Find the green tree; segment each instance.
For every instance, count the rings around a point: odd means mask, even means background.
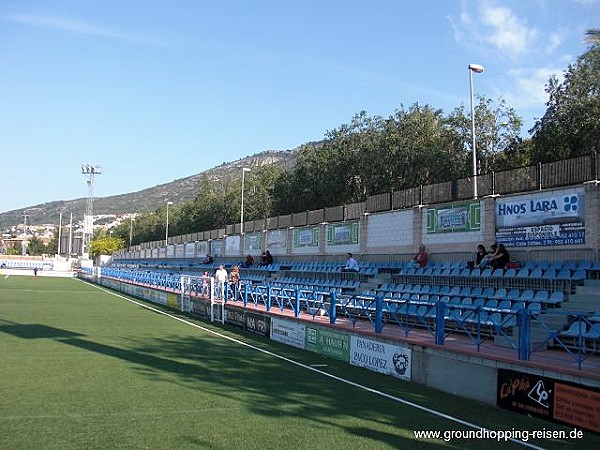
[[[93,258],[100,255],[111,255],[119,250],[124,248],[125,244],[124,240],[118,237],[103,236],[99,238],[92,241],[91,244],[90,256]]]
[[[43,241],[38,238],[34,236],[30,239],[28,243],[27,250],[28,254],[34,256],[39,256],[47,253],[47,248]]]
[[[45,254],[53,255],[57,254],[58,250],[58,230],[56,229],[53,234],[53,238],[46,244]]]
[[[561,83],[556,76],[551,77],[546,87],[546,91],[549,95],[548,107],[543,117],[536,122],[532,130],[533,150],[534,161],[546,162],[598,152],[600,148],[600,44],[597,39],[598,34],[596,30],[589,36],[595,38],[590,40],[591,46],[574,64],[570,64]]]
[[[7,255],[15,256],[23,254],[22,253],[22,246],[21,244],[17,244],[14,246],[12,246],[7,249]]]
[[[478,174],[482,174],[494,170],[501,170],[529,164],[528,147],[520,136],[523,123],[522,119],[513,108],[508,106],[505,99],[501,98],[495,102],[484,96],[478,96],[475,108],[475,124]],[[451,146],[463,145],[465,152],[462,157],[456,154],[454,164],[462,165],[463,173],[455,172],[456,178],[472,175],[472,124],[469,110],[468,114],[463,105],[453,111],[448,118],[448,123],[454,132],[451,140],[456,143]]]

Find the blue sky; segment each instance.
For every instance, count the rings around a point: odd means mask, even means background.
[[[545,111],[544,86],[551,74],[559,76],[587,47],[583,40],[586,29],[600,27],[600,0],[431,0],[411,1],[389,0],[216,1],[192,0],[0,0],[0,150],[1,158],[0,213],[54,200],[68,200],[87,196],[86,178],[81,173],[81,163],[103,166],[103,174],[96,177],[95,196],[101,197],[132,192],[183,178],[264,150],[286,150],[323,137],[327,131],[349,122],[354,114],[364,110],[370,115],[389,116],[402,105],[428,104],[447,113],[462,105],[469,107],[468,63],[483,64],[486,72],[474,76],[475,92],[496,100],[503,96],[524,120],[523,135]]]

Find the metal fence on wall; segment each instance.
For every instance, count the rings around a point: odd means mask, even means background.
[[[370,213],[404,209],[422,205],[445,203],[474,199],[473,177],[455,180],[369,196],[364,202],[325,208],[318,210],[279,216],[257,221],[245,222],[245,231],[262,231],[262,228],[272,230],[317,223],[322,222],[336,222],[359,219],[364,213]],[[477,175],[478,194],[482,197],[492,195],[504,195],[573,185],[600,179],[600,158],[597,152],[584,156],[548,163],[541,163],[509,170]],[[224,229],[200,232],[196,235],[206,240],[222,238],[224,234],[235,234],[240,232],[240,223],[229,225]],[[161,247],[164,241],[148,243],[152,247]],[[169,243],[180,242],[181,239],[169,238]],[[132,247],[133,250],[142,248],[142,245]]]

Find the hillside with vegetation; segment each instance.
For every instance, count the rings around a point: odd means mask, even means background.
[[[201,173],[135,192],[105,197],[94,198],[93,206],[95,215],[116,215],[149,213],[163,206],[166,200],[173,201],[175,206],[193,200],[197,194],[200,181],[205,177],[218,184],[239,176],[241,167],[271,165],[287,169],[294,167],[297,150],[286,150],[284,151],[265,151],[230,163],[226,163]],[[87,197],[70,200],[61,200],[33,205],[0,214],[0,229],[23,223],[23,215],[27,212],[27,222],[33,224],[58,224],[60,211],[67,215],[73,213],[74,220],[81,221],[86,209]]]

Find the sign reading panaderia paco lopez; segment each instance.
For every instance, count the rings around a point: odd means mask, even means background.
[[[411,379],[411,367],[412,355],[410,349],[393,345],[386,343],[356,336],[352,336],[350,344],[350,364],[362,367],[384,374],[393,376],[407,381]]]

